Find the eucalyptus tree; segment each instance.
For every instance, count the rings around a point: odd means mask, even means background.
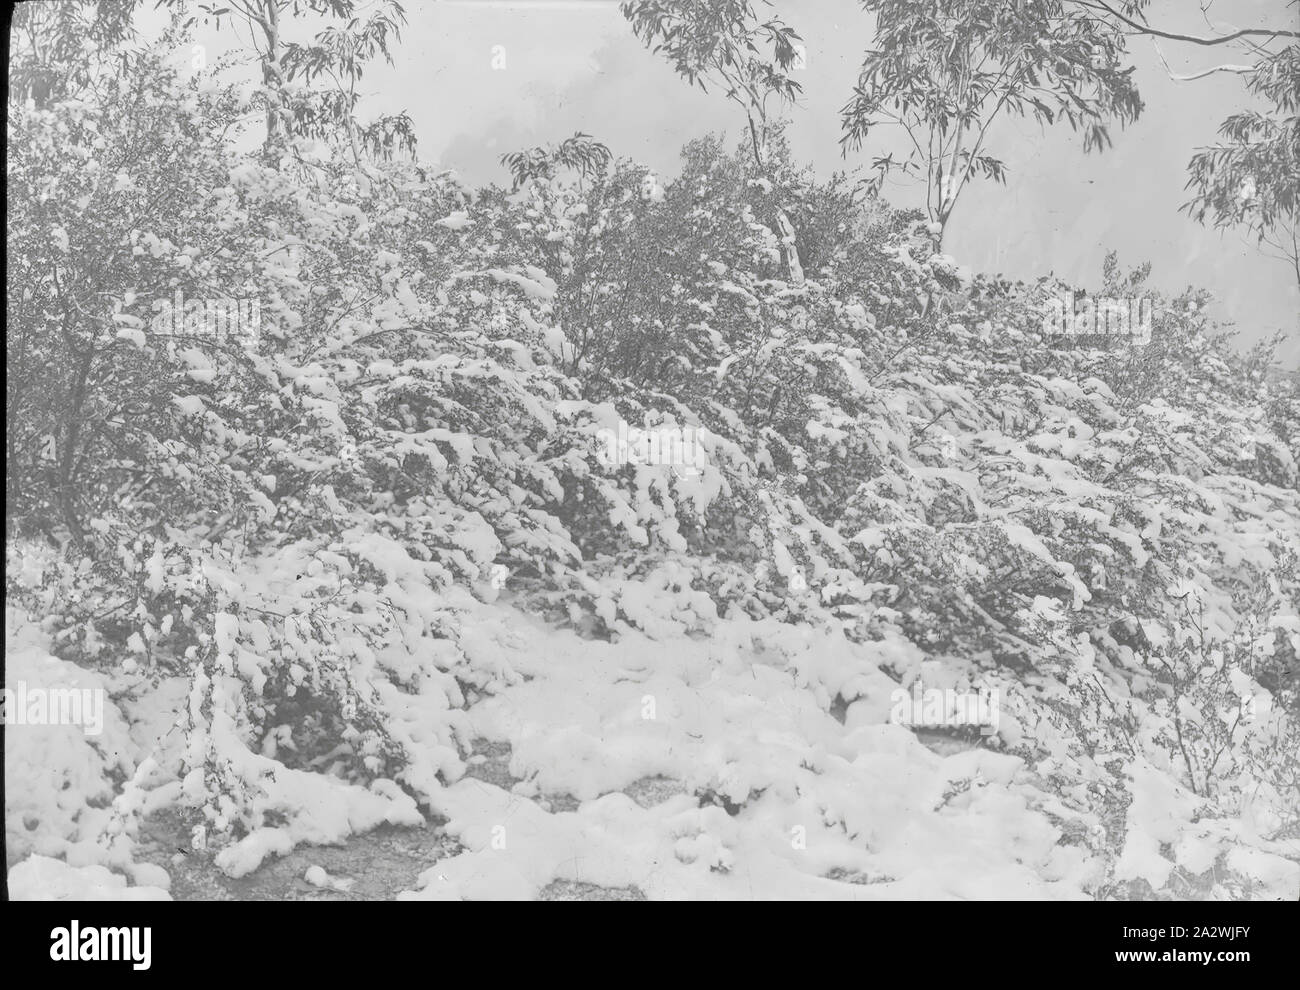
[[[901,126],[910,147],[901,161],[891,153],[874,158],[877,186],[891,173],[922,176],[926,184],[926,207],[933,245],[938,251],[953,211],[971,180],[982,178],[1004,183],[1008,165],[992,151],[991,127],[1006,115],[1024,116],[1045,126],[1064,122],[1083,134],[1084,151],[1105,149],[1110,143],[1109,125],[1135,121],[1143,106],[1132,79],[1133,68],[1122,65],[1126,39],[1121,27],[1061,0],[862,0],[862,9],[875,16],[875,37],[865,55],[852,96],[842,109],[843,151],[860,149],[875,129],[886,124]]]
[[[800,35],[771,10],[771,0],[627,0],[620,7],[636,34],[654,53],[664,56],[683,80],[704,90],[717,88],[744,111],[753,154],[760,173],[771,166],[768,145],[776,119],[772,109],[795,102],[802,88],[792,75],[804,62]],[[793,282],[803,282],[794,229],[783,204],[776,202],[773,213],[781,235],[780,253]]]

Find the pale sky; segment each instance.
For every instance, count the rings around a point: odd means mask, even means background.
[[[1289,335],[1279,355],[1287,367],[1300,366],[1300,290],[1286,264],[1262,256],[1244,231],[1205,229],[1177,210],[1186,199],[1186,164],[1197,148],[1214,142],[1220,121],[1247,104],[1241,77],[1224,72],[1186,83],[1170,80],[1149,39],[1134,39],[1129,51],[1146,107],[1136,125],[1112,132],[1113,148],[1085,156],[1081,137],[1065,126],[1042,132],[1033,123],[1006,117],[990,129],[989,150],[1009,165],[1005,187],[979,181],[964,193],[951,220],[944,249],[975,270],[1028,279],[1050,272],[1079,285],[1099,287],[1103,256],[1114,248],[1124,269],[1152,261],[1151,284],[1174,294],[1190,284],[1207,288],[1220,300],[1210,315],[1237,324],[1244,344],[1280,329]],[[738,139],[744,116],[722,96],[690,88],[638,43],[615,3],[604,0],[405,0],[408,22],[391,66],[373,65],[364,78],[363,118],[405,109],[414,120],[422,158],[453,169],[470,183],[505,182],[500,154],[586,131],[621,155],[643,161],[668,178],[677,172],[679,148],[691,138],[723,129]],[[823,173],[867,163],[879,153],[904,151],[901,139],[880,129],[862,153],[840,158],[838,111],[850,95],[864,49],[870,46],[872,21],[853,0],[775,0],[775,10],[805,38],[806,67],[798,73],[804,96],[789,112],[794,155]],[[1280,0],[1214,0],[1206,15],[1218,30],[1250,26],[1300,27],[1298,8]],[[1210,34],[1198,0],[1154,0],[1148,13],[1153,24],[1191,34]],[[1160,41],[1160,51],[1179,74],[1245,58],[1238,52]],[[898,205],[918,205],[924,194],[916,186],[886,185],[886,197]],[[196,40],[222,52],[233,38],[200,28]],[[145,33],[157,15],[145,14]]]

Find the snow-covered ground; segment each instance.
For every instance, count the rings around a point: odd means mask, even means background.
[[[890,697],[898,684],[878,668],[905,644],[861,644],[778,622],[729,621],[715,637],[655,639],[630,628],[615,642],[583,639],[500,602],[472,605],[459,647],[494,670],[492,682],[456,727],[466,757],[422,809],[391,781],[362,788],[320,775],[274,767],[286,821],[256,831],[208,861],[180,845],[162,849],[158,825],[179,795],[180,733],[170,728],[186,701],[184,680],[103,679],[49,656],[38,629],[10,609],[5,642],[11,678],[24,673],[51,683],[103,685],[113,698],[97,737],[72,727],[11,726],[6,745],[6,813],[11,897],[164,897],[172,881],[163,868],[185,872],[187,896],[308,896],[315,890],[345,896],[360,877],[363,895],[421,899],[641,896],[649,898],[1087,898],[1102,865],[1077,838],[1105,824],[1054,800],[1020,758],[996,751],[1018,731],[1015,714],[1006,714],[989,744],[931,735],[927,747],[909,727],[890,722]],[[1154,768],[1137,765],[1120,873],[1161,885],[1175,869],[1201,873],[1225,852],[1233,868],[1255,879],[1259,896],[1289,896],[1300,882],[1300,866],[1237,822],[1208,819],[1192,825],[1195,799]],[[194,871],[243,882],[234,893],[195,893]],[[265,865],[291,853],[292,871]],[[378,827],[386,842],[355,838]],[[328,870],[321,867],[321,845],[331,845]],[[365,876],[385,875],[386,890]]]

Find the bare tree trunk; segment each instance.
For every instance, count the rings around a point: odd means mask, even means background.
[[[258,20],[266,39],[266,52],[263,58],[263,75],[267,105],[266,114],[266,137],[263,151],[267,160],[273,164],[278,162],[283,146],[284,127],[280,112],[283,108],[283,79],[279,59],[279,13],[278,0],[262,0],[262,13]]]
[[[805,278],[797,248],[795,231],[784,210],[779,209],[777,217],[778,224],[781,229],[784,260],[792,283],[796,285],[802,285]]]
[[[782,264],[788,274],[790,282],[796,285],[803,285],[804,275],[798,252],[794,228],[785,212],[778,203],[777,208],[777,222],[781,233],[779,250]],[[766,137],[766,125],[764,117],[762,140],[751,109],[746,108],[747,119],[756,165],[760,173],[767,173],[761,149]]]

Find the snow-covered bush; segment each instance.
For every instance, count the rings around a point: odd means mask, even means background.
[[[1151,296],[1156,313],[1150,343],[1054,337],[1043,325],[1044,303],[1067,286],[993,281],[932,252],[913,215],[857,198],[842,178],[820,183],[778,154],[769,178],[710,139],[686,147],[681,175],[646,194],[648,169],[618,160],[589,175],[538,174],[516,191],[467,189],[454,176],[405,162],[357,166],[303,140],[277,165],[239,152],[234,138],[250,95],[209,82],[180,83],[157,56],[73,99],[10,108],[9,528],[24,542],[5,572],[12,601],[39,621],[53,654],[85,670],[187,680],[176,795],[190,812],[193,841],[235,874],[300,841],[331,841],[383,821],[410,823],[465,771],[472,703],[524,678],[477,644],[464,612],[501,597],[592,637],[723,637],[760,628],[818,706],[854,708],[885,680],[996,684],[1016,706],[990,744],[1024,760],[1057,818],[1073,817],[1105,867],[1096,892],[1166,885],[1185,836],[1169,833],[1152,849],[1133,838],[1171,802],[1223,819],[1252,801],[1263,833],[1295,822],[1300,498],[1297,494],[1296,383],[1270,375],[1262,355],[1236,355],[1204,320],[1199,293],[1164,300],[1109,262],[1102,294]],[[698,431],[699,463],[611,462],[603,439],[625,430]],[[257,323],[238,339],[214,334],[200,313],[177,324],[154,319],[178,291],[187,299],[256,300]],[[145,762],[89,748],[67,759],[97,803],[122,796]],[[776,783],[757,749],[728,763],[727,779],[700,783],[736,806]],[[795,226],[807,277],[784,282],[773,195]],[[24,808],[63,843],[88,838],[77,808]],[[727,856],[683,824],[688,855],[722,868]]]

